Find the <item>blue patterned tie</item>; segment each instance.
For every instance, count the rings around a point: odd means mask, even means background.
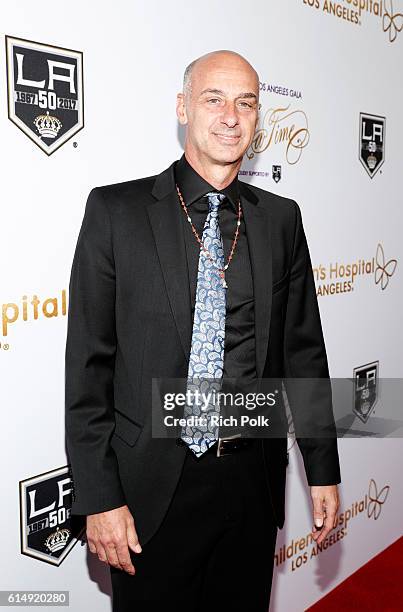
[[[207,193],[209,208],[202,235],[202,242],[215,262],[213,263],[200,248],[198,269],[195,306],[187,385],[187,390],[191,390],[194,401],[196,391],[203,395],[202,404],[195,401],[188,402],[185,406],[184,417],[201,417],[203,422],[196,425],[188,425],[181,430],[181,437],[198,458],[218,439],[218,426],[209,420],[211,415],[219,416],[219,406],[217,398],[213,399],[216,392],[220,390],[223,372],[226,305],[226,289],[217,268],[224,268],[224,253],[222,239],[218,221],[218,209],[221,202],[225,199],[225,195],[213,192]],[[212,398],[206,409],[205,403],[208,397]]]

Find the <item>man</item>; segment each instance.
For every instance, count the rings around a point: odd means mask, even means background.
[[[175,440],[152,436],[151,380],[164,377],[185,379],[212,366],[216,377],[229,376],[246,383],[271,377],[328,378],[328,367],[308,248],[297,203],[237,180],[244,154],[253,138],[258,119],[259,77],[251,65],[237,53],[218,50],[193,61],[185,71],[183,92],[177,95],[177,117],[186,128],[185,155],[159,175],[93,189],[89,195],[72,265],[66,357],[66,431],[75,489],[72,513],[87,515],[87,537],[90,550],[111,567],[114,611],[155,609],[151,606],[180,610],[243,609],[264,611],[268,608],[277,528],[283,526],[287,446],[286,437],[266,439],[223,439],[215,429],[183,429]],[[340,477],[336,439],[298,438],[313,504],[313,538],[320,543],[335,525]],[[206,313],[209,341],[201,334]]]

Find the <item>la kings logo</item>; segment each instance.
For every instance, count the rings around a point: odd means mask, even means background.
[[[371,178],[375,175],[384,162],[385,150],[385,131],[386,121],[385,117],[360,113],[360,143],[359,158],[362,164]]]
[[[8,117],[17,126],[48,155],[52,154],[84,126],[83,94],[83,61],[81,52],[12,37],[6,35],[8,99]]]
[[[356,416],[364,423],[367,422],[376,405],[378,397],[378,383],[379,361],[375,361],[356,368],[354,368],[353,374],[354,388],[353,411]]]
[[[73,482],[69,465],[40,475],[29,478],[20,482],[21,543],[21,553],[58,566],[59,566],[76,543],[85,528],[83,518],[78,516],[71,516],[71,507],[73,491]]]
[[[277,183],[281,180],[281,165],[272,165],[272,176],[273,180]]]

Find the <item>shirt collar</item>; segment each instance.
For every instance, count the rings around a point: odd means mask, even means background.
[[[179,188],[181,192],[186,205],[189,206],[209,192],[212,191],[226,195],[234,211],[238,213],[239,187],[237,175],[228,186],[221,190],[215,188],[199,175],[199,174],[190,164],[183,153],[181,158],[176,162],[175,169],[175,177]]]

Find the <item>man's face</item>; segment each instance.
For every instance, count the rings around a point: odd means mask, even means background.
[[[200,62],[193,67],[191,95],[184,100],[180,93],[178,97],[178,116],[181,122],[187,125],[186,144],[200,160],[207,160],[211,163],[226,164],[241,160],[253,138],[258,118],[258,106],[259,84],[256,74],[247,63],[236,57],[220,55]]]

